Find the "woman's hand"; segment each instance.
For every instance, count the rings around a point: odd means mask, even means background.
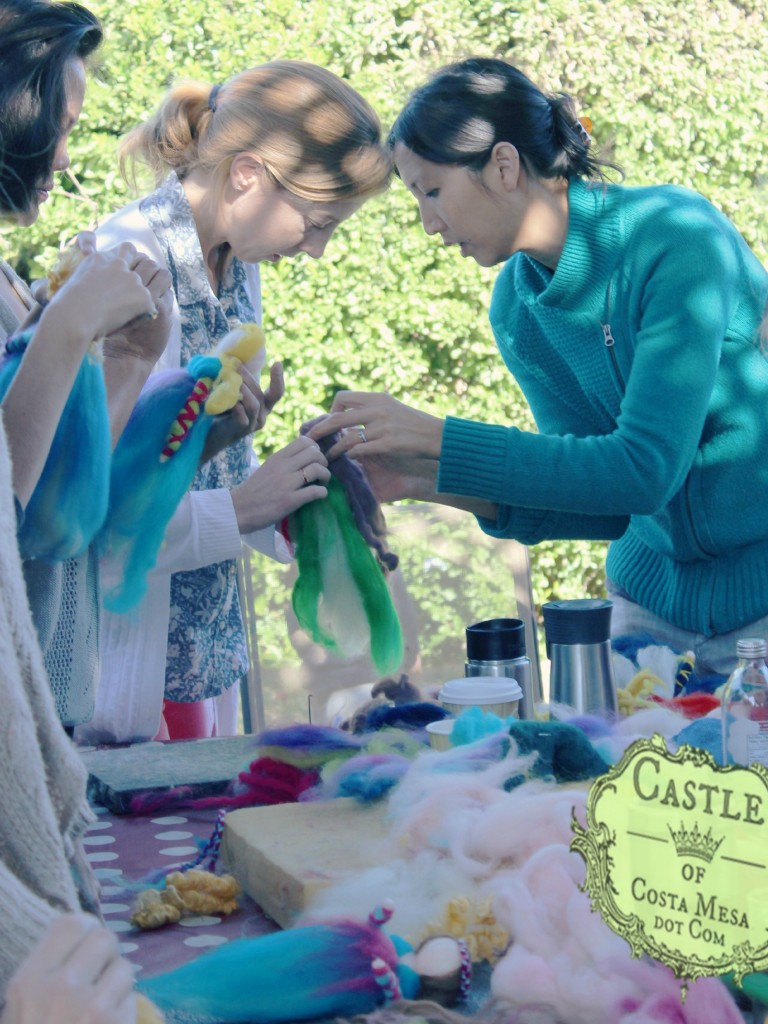
[[[104,341],[104,355],[122,359],[137,359],[148,364],[149,368],[153,367],[164,351],[170,331],[173,302],[172,279],[168,270],[158,265],[149,257],[129,246],[127,250],[120,252],[130,270],[137,275],[148,291],[153,301],[155,312],[151,316],[142,315],[134,318],[109,334]],[[117,251],[124,250],[121,245]]]
[[[335,396],[330,414],[310,429],[308,436],[316,440],[337,432],[343,434],[327,453],[330,461],[342,454],[368,462],[371,456],[405,456],[412,458],[439,459],[444,420],[415,410],[384,393],[368,393],[341,391]]]
[[[5,1006],[0,1017],[1,1024],[135,1024],[136,1012],[132,967],[120,954],[116,938],[93,917],[83,914],[68,914],[57,918],[37,945],[16,971],[7,987]]]
[[[117,442],[144,384],[167,344],[170,332],[174,298],[170,273],[147,256],[139,252],[129,243],[125,243],[106,251],[121,259],[147,290],[154,307],[154,314],[135,317],[109,333],[104,340],[104,375],[107,392],[113,447]]]
[[[154,297],[138,272],[131,267],[137,263],[139,254],[128,242],[102,253],[91,248],[90,233],[82,233],[75,242],[86,254],[70,276],[53,295],[41,314],[38,331],[48,322],[56,329],[59,338],[79,343],[84,350],[88,344],[125,326],[138,317],[152,317],[156,311]]]
[[[270,385],[263,392],[257,381],[244,365],[238,370],[243,380],[239,402],[228,412],[216,417],[208,434],[201,458],[202,464],[232,443],[249,434],[262,429],[270,412],[283,396],[285,391],[282,362],[275,362],[270,369]]]
[[[326,459],[315,442],[307,437],[300,437],[267,459],[244,483],[232,489],[231,494],[241,535],[278,522],[284,517],[309,502],[327,496],[327,484],[330,477]]]

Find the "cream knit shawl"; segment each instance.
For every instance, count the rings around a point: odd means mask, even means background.
[[[78,897],[70,865],[76,839],[92,818],[85,797],[86,770],[57,717],[30,613],[16,541],[16,520],[6,439],[0,415],[0,1007],[10,975],[34,945],[57,912],[79,909]]]

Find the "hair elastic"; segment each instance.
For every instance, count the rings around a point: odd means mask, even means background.
[[[584,115],[583,117],[578,118],[575,124],[576,129],[580,132],[582,139],[586,145],[589,145],[592,140],[591,131],[592,133],[592,120]]]
[[[217,100],[219,92],[221,88],[221,84],[217,83],[211,88],[208,99],[208,103],[209,109],[213,112],[215,112],[217,107]]]

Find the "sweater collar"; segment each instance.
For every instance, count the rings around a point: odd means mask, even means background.
[[[555,272],[550,271],[537,261],[525,255],[519,257],[517,278],[525,301],[563,308],[578,308],[580,312],[602,314],[605,307],[606,281],[618,259],[620,232],[615,203],[617,186],[591,182],[573,178],[568,187],[569,213],[568,235]]]

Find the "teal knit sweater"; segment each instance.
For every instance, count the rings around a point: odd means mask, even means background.
[[[449,417],[444,428],[438,479],[438,491],[487,499],[500,505],[497,521],[479,520],[485,532],[530,544],[553,538],[611,539],[606,571],[633,599],[679,627],[711,635],[741,627],[768,613],[768,361],[757,336],[768,295],[768,275],[732,224],[699,194],[673,186],[638,188],[593,185],[577,180],[569,185],[569,231],[556,272],[518,252],[502,268],[493,291],[490,318],[500,352],[531,406],[539,433]]]

